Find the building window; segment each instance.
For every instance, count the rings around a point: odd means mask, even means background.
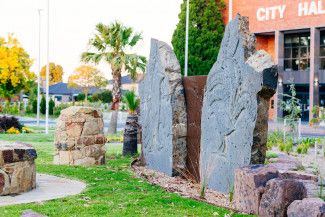
[[[62,100],[62,96],[55,96],[55,98],[57,102],[61,102]]]
[[[285,36],[284,49],[284,67],[285,71],[291,71],[308,70],[310,66],[310,34],[308,33],[302,33],[300,34],[286,34]]]
[[[320,68],[321,70],[325,70],[325,31],[321,31],[320,47]]]

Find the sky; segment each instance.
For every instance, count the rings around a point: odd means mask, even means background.
[[[95,25],[100,22],[107,24],[116,21],[120,21],[125,25],[133,27],[135,31],[143,33],[143,39],[133,51],[148,57],[150,49],[150,39],[155,38],[171,44],[171,38],[177,24],[182,0],[50,0],[50,61],[62,65],[64,70],[64,81],[66,81],[69,75],[74,69],[82,64],[80,61],[80,54],[87,50],[87,44],[90,38],[94,35]],[[38,68],[39,18],[38,9],[43,9],[41,13],[41,55],[40,62],[42,66],[46,64],[46,34],[47,22],[46,18],[47,0],[0,0],[1,9],[0,18],[0,36],[5,37],[10,33],[17,37],[23,47],[34,61],[32,69],[37,74]],[[108,79],[111,78],[109,66],[102,63],[98,67],[105,75]]]

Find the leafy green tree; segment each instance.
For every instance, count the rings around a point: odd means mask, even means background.
[[[128,51],[134,47],[142,38],[141,34],[135,33],[131,27],[127,27],[118,22],[115,22],[107,26],[101,23],[96,25],[96,32],[93,38],[89,42],[89,50],[81,54],[81,60],[85,62],[91,62],[97,64],[102,61],[108,64],[111,68],[113,80],[113,90],[112,88],[113,99],[112,108],[113,112],[111,118],[109,130],[110,134],[116,133],[119,105],[121,98],[121,74],[124,69],[134,80],[140,71],[145,72],[146,58],[134,53],[128,53]]]
[[[84,101],[86,96],[85,95],[84,93],[79,93],[76,98],[76,101]]]
[[[43,114],[47,113],[46,112],[46,99],[44,95],[43,94],[41,99],[40,106],[40,112]]]
[[[55,103],[53,99],[51,98],[49,102],[49,115],[53,115],[54,107],[55,107]]]
[[[102,92],[101,91],[99,98],[100,96],[100,100],[104,103],[111,103],[113,98],[112,93],[110,90],[106,90]]]
[[[215,62],[217,58],[225,28],[223,17],[223,11],[225,7],[223,0],[191,0],[190,5],[189,39],[189,50],[188,75],[207,75]],[[184,73],[185,49],[185,38],[186,16],[186,0],[184,0],[181,6],[181,11],[179,15],[179,22],[173,35],[172,42],[176,55],[181,64],[182,69],[182,73]]]
[[[35,99],[34,101],[33,99],[32,106],[32,112],[35,114],[37,114],[37,99]]]

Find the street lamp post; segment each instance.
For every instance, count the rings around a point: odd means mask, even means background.
[[[38,79],[37,96],[37,126],[41,125],[40,124],[40,92],[41,74],[41,41],[41,13],[42,9],[38,9],[39,19],[39,42],[38,65]]]
[[[48,0],[47,3],[47,57],[46,74],[46,118],[45,129],[47,135],[49,132],[49,73],[50,75],[49,70],[49,49],[50,39],[49,35],[50,29],[50,0]]]
[[[186,78],[188,75],[188,46],[189,24],[189,12],[190,14],[189,5],[189,0],[187,0],[186,9],[186,31],[185,48],[185,59],[184,74]]]

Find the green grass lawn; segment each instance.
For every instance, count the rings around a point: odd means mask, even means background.
[[[30,143],[34,145],[38,152],[37,169],[38,173],[44,173],[81,180],[87,183],[87,189],[80,195],[50,201],[42,203],[36,203],[3,207],[0,207],[0,217],[18,217],[25,209],[31,209],[42,214],[52,217],[90,217],[113,216],[200,216],[220,216],[224,217],[229,211],[217,207],[193,200],[183,198],[173,193],[169,193],[160,187],[154,186],[141,179],[137,178],[129,168],[132,158],[121,158],[121,147],[116,146],[108,148],[107,155],[107,164],[102,166],[87,167],[73,166],[57,166],[52,164],[53,146],[53,130],[49,135],[39,134],[0,135],[0,140],[17,141],[21,141]],[[247,216],[249,215],[233,214],[230,216]]]

